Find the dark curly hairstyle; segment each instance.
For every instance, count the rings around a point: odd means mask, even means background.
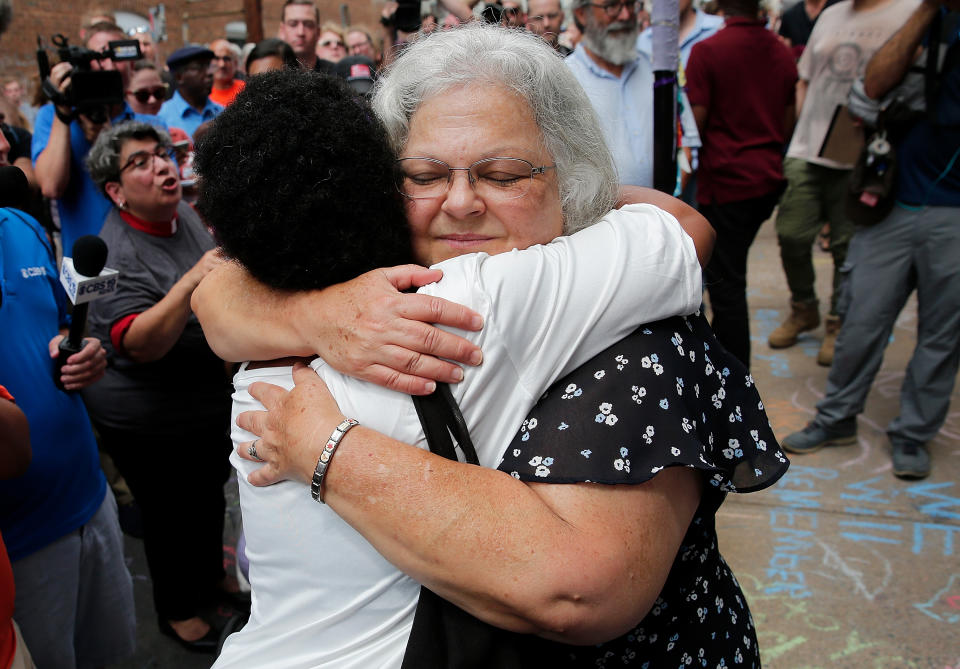
[[[226,253],[244,265],[251,275],[267,285],[284,290],[309,290],[348,280],[370,269],[410,262],[412,258],[410,235],[397,185],[395,162],[383,129],[368,108],[344,81],[308,71],[283,70],[252,77],[235,101],[220,114],[196,149],[195,168],[200,177],[198,207]]]

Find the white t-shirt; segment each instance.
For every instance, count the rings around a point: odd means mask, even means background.
[[[854,11],[852,0],[845,0],[822,10],[798,64],[799,78],[809,83],[802,109],[786,157],[800,158],[816,164],[839,169],[852,169],[853,165],[822,158],[819,154],[837,106],[845,105],[854,80],[862,76],[869,61],[877,50],[903,25],[919,4],[919,0],[891,0],[873,9]]]
[[[464,380],[453,387],[482,465],[495,468],[528,412],[551,383],[646,322],[697,310],[701,299],[701,275],[693,243],[672,216],[650,205],[632,205],[611,213],[593,227],[546,244],[497,255],[467,254],[441,263],[444,279],[419,291],[466,305],[484,316],[484,330],[463,335],[483,348],[484,362],[479,368],[466,368]],[[233,454],[230,459],[237,472],[252,591],[251,621],[228,639],[215,668],[355,667],[365,669],[400,666],[418,598],[420,585],[399,571],[328,507],[314,502],[306,485],[287,481],[261,489],[248,484],[245,477],[258,466]],[[428,448],[411,397],[340,374],[318,359],[312,364],[338,402],[342,412],[369,427],[407,443]],[[235,378],[232,436],[236,444],[254,437],[235,425],[237,413],[263,407],[247,393],[249,385],[258,380],[292,388],[290,367],[247,370],[245,365]]]

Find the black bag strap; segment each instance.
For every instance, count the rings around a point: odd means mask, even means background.
[[[412,398],[431,451],[448,459],[459,461],[455,446],[459,446],[467,463],[478,465],[479,461],[466,424],[458,405],[452,394],[449,385],[445,383],[438,383],[435,393],[425,396],[413,396]]]
[[[531,635],[520,634],[497,628],[477,618],[422,586],[401,669],[524,669],[535,666],[546,666],[556,669],[571,667],[569,647]],[[458,445],[468,463],[480,464],[461,411],[447,383],[438,383],[436,391],[429,396],[412,396],[413,401],[431,451],[448,459],[459,461],[456,450]]]

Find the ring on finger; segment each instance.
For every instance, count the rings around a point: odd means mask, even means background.
[[[264,461],[258,454],[256,449],[256,445],[261,439],[256,439],[248,448],[248,454],[257,461],[264,462]]]

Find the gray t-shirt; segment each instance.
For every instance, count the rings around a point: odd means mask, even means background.
[[[919,4],[919,0],[891,0],[870,9],[855,10],[851,0],[845,0],[823,10],[816,23],[798,65],[799,79],[809,82],[806,94],[786,157],[800,158],[819,165],[837,169],[851,169],[853,165],[834,161],[819,154],[838,105],[845,105],[849,93],[855,79],[862,76],[868,63],[876,51],[903,25]]]
[[[230,407],[230,385],[223,362],[214,355],[207,344],[198,320],[191,314],[182,334],[171,350],[159,361],[138,364],[116,349],[111,342],[110,331],[114,324],[127,316],[144,312],[162,299],[176,282],[215,244],[198,215],[184,202],[178,206],[176,231],[169,237],[155,236],[128,225],[114,208],[110,210],[100,234],[108,246],[107,266],[120,271],[117,292],[90,303],[88,322],[91,336],[99,338],[107,351],[108,367],[104,379],[84,391],[84,397],[93,419],[110,427],[121,429],[148,429],[156,433],[181,431],[191,425],[208,424],[212,420],[221,421],[226,430]]]

